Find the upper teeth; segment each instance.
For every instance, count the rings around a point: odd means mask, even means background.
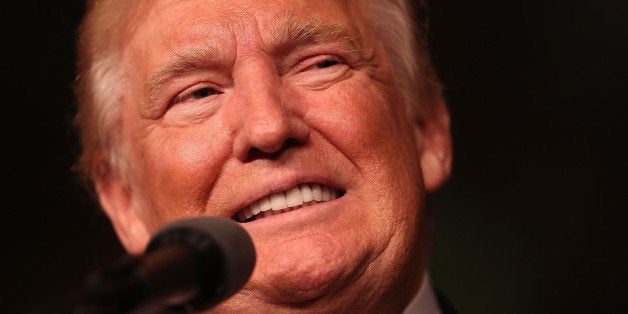
[[[309,183],[307,184],[300,184],[286,191],[271,194],[256,201],[241,210],[237,213],[236,217],[239,222],[243,222],[252,218],[264,217],[279,213],[291,211],[291,210],[327,201],[332,200],[338,197],[338,191],[330,187],[315,183]]]

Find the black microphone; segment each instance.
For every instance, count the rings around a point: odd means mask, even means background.
[[[223,217],[197,217],[173,222],[160,229],[150,240],[144,254],[139,256],[126,256],[116,261],[109,267],[93,273],[86,280],[83,292],[83,303],[76,308],[75,314],[134,313],[182,313],[206,310],[224,301],[242,289],[252,274],[256,260],[255,248],[249,235],[236,221]]]

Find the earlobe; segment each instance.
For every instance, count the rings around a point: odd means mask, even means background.
[[[138,254],[142,253],[149,239],[149,234],[142,218],[134,207],[131,193],[127,187],[116,177],[109,173],[100,177],[96,182],[96,190],[101,205],[112,224],[118,238],[129,254]]]
[[[424,185],[428,193],[434,192],[443,185],[449,177],[451,171],[452,155],[452,143],[450,131],[450,118],[444,101],[442,97],[432,109],[428,117],[417,123],[417,139],[420,151],[420,161],[423,174]]]

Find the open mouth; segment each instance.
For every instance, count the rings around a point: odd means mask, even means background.
[[[260,199],[247,206],[239,211],[234,215],[233,219],[239,222],[248,222],[270,216],[288,212],[304,207],[336,199],[344,194],[343,192],[322,184],[314,183],[300,184],[286,191],[271,194]]]

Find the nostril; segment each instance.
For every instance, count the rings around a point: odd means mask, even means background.
[[[279,149],[272,151],[265,151],[260,149],[256,147],[252,147],[249,151],[247,156],[247,160],[250,161],[258,159],[277,159],[282,154],[292,148],[298,147],[302,145],[297,139],[292,138],[288,138],[282,145]]]

